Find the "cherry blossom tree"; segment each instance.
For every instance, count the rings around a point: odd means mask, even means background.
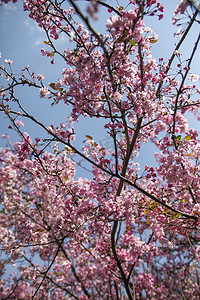
[[[198,33],[189,57],[184,58],[180,51],[194,23],[198,23],[199,7],[195,1],[182,1],[176,9],[173,19],[174,25],[180,24],[181,17],[185,13],[184,26],[179,27],[179,39],[170,58],[155,59],[151,53],[151,47],[159,38],[148,26],[147,15],[159,22],[163,17],[164,7],[158,0],[127,0],[126,4],[99,0],[87,1],[87,12],[78,1],[24,0],[24,9],[29,15],[46,33],[45,45],[41,52],[54,64],[54,57],[59,56],[63,62],[63,71],[58,81],[45,85],[43,79],[49,75],[35,74],[27,67],[17,74],[13,71],[13,60],[7,59],[1,67],[0,111],[11,121],[10,128],[19,134],[21,140],[0,150],[0,199],[1,203],[0,234],[1,253],[0,270],[1,275],[0,288],[0,299],[198,299],[200,295],[199,263],[200,257],[200,240],[199,236],[200,220],[200,149],[198,131],[188,125],[188,114],[199,120],[200,95],[199,77],[191,72],[192,62],[197,50],[200,37]],[[26,86],[37,90],[40,97],[45,98],[53,105],[63,101],[70,110],[67,120],[60,120],[60,126],[46,125],[26,111],[18,95],[18,90]],[[101,119],[105,122],[105,133],[113,144],[108,150],[86,133],[81,151],[74,145],[75,131],[80,117],[90,118],[96,127]],[[150,163],[141,169],[137,159],[143,145],[151,142],[155,145],[156,166]],[[29,134],[23,131],[23,122],[26,118],[49,134],[47,138],[33,140]],[[99,9],[110,12],[110,17],[106,23],[106,33],[100,33],[94,28]],[[88,178],[76,176],[76,159],[81,157],[91,167],[92,173]],[[56,42],[63,34],[71,41],[70,46],[60,51],[56,46]],[[15,270],[8,276],[9,269]]]

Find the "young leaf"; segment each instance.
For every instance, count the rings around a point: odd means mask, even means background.
[[[55,83],[49,83],[49,85],[52,89],[56,90],[60,90],[58,88],[57,89]]]
[[[131,45],[135,46],[136,44],[137,43],[133,40],[130,40]]]
[[[159,40],[154,38],[155,37],[150,37],[152,38],[149,38],[149,42],[151,43],[155,43]]]
[[[181,217],[181,213],[174,213],[172,216],[172,220],[173,220],[179,217],[180,215]]]
[[[92,140],[94,139],[89,135],[85,135],[87,139]]]
[[[177,135],[179,136],[176,136],[176,140],[178,141],[181,140],[181,135]]]
[[[189,153],[191,154],[186,155],[186,157],[189,157],[195,154],[193,153]]]
[[[187,136],[183,139],[186,140],[191,140],[191,136]]]

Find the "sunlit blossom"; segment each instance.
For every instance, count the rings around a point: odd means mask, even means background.
[[[40,97],[42,98],[46,98],[50,93],[51,92],[47,89],[49,88],[43,87],[40,89]]]
[[[199,76],[195,74],[191,74],[188,78],[188,80],[192,81],[196,81],[199,80]]]
[[[4,63],[6,63],[10,64],[14,62],[15,61],[10,59],[6,59],[5,58]]]

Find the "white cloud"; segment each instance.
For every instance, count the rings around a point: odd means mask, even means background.
[[[39,37],[33,44],[33,46],[39,46],[43,45],[44,39],[45,38]]]
[[[28,29],[28,35],[32,37],[32,47],[41,46],[42,46],[44,41],[47,40],[46,35],[44,31],[41,27],[39,27],[35,20],[30,19],[28,16],[27,16],[24,22],[25,27]],[[61,33],[58,40],[56,40],[56,41],[52,39],[53,43],[58,47],[61,47],[69,42],[69,38],[66,34],[62,33]]]
[[[5,14],[9,15],[11,11],[12,12],[13,12],[17,10],[16,4],[15,4],[11,2],[8,3],[3,5],[3,6],[5,13]]]
[[[10,2],[6,4],[4,3],[3,3],[1,8],[0,11],[1,26],[2,29],[6,29],[7,27],[7,25],[11,15],[17,10],[17,8],[16,4]]]
[[[43,31],[41,27],[39,27],[39,25],[35,22],[37,21],[31,20],[28,16],[24,22],[24,25],[28,27],[30,35],[32,33],[39,32],[37,33],[42,33]]]
[[[69,38],[66,34],[62,32],[60,35],[58,40],[57,41],[58,44],[60,45],[67,44],[65,43],[69,42]]]
[[[39,46],[41,46],[42,45],[44,40],[45,40],[45,34],[42,28],[37,25],[36,21],[32,20],[28,17],[27,17],[24,22],[26,29],[28,35],[31,36],[32,42],[32,47]]]

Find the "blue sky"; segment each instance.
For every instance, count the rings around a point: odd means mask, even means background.
[[[45,57],[42,57],[40,49],[47,46],[43,42],[46,36],[33,20],[29,18],[27,12],[23,12],[22,1],[20,1],[16,4],[9,3],[0,7],[0,38],[1,42],[0,49],[2,56],[0,63],[1,65],[6,58],[14,59],[13,69],[18,72],[28,64],[31,70],[36,74],[40,73],[44,75],[46,79],[45,82],[46,86],[50,82],[55,82],[61,75],[62,69],[66,67],[59,58],[55,56],[55,65],[50,64],[50,60]],[[52,107],[47,99],[40,99],[39,92],[28,88],[24,88],[19,92],[18,96],[27,110],[33,115],[48,126],[52,124],[59,124],[67,119],[69,112],[69,108],[62,104]],[[153,45],[152,53],[156,58],[163,57],[167,59],[171,54],[177,39],[173,37],[174,28],[171,20],[174,10],[180,1],[176,0],[165,0],[161,1],[165,7],[165,16],[163,20],[159,21],[155,18],[148,17],[146,20],[146,26],[150,26],[159,36],[158,42]],[[80,122],[76,128],[76,143],[80,149],[81,143],[86,134],[93,135],[98,142],[105,138],[103,134],[103,122],[99,121],[96,125],[89,119]],[[191,51],[200,28],[198,24],[192,31],[183,48],[183,52],[189,55]],[[18,138],[12,131],[8,129],[9,123],[5,117],[0,114],[0,135],[7,132],[11,137],[13,142]],[[25,122],[25,131],[29,132],[33,138],[43,136],[41,129],[29,122]],[[105,25],[105,21],[109,15],[104,13],[100,12],[98,21],[93,24],[99,30]],[[193,73],[198,74],[200,69],[200,48],[198,52],[192,66]],[[68,48],[71,44],[67,38],[62,38],[57,41],[59,47],[62,49]],[[197,126],[195,120],[191,119],[191,126]],[[0,146],[5,144],[0,136]],[[149,161],[148,155],[143,155]],[[119,1],[122,6],[124,1]],[[144,148],[144,154],[148,152]],[[117,1],[112,0],[113,4]]]

